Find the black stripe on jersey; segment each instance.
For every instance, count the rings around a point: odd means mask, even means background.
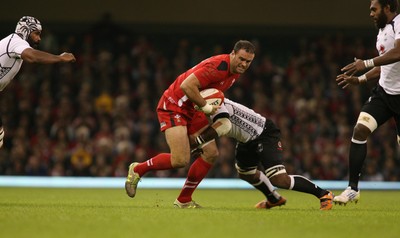
[[[229,119],[230,118],[229,113],[225,112],[221,113],[220,113],[213,118],[213,122],[214,122],[219,119],[222,118],[228,118]]]
[[[394,25],[395,23],[396,22],[392,21],[388,24],[391,24],[393,32],[395,33]]]
[[[222,61],[217,68],[219,71],[227,71],[228,69],[228,63],[226,61]]]
[[[174,116],[173,118],[173,113],[171,112],[169,112],[170,116],[170,121],[173,128],[175,125]]]

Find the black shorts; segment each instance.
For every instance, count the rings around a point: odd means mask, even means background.
[[[256,139],[246,143],[238,143],[236,149],[236,162],[240,168],[246,168],[257,167],[261,163],[265,170],[269,168],[274,166],[283,164],[283,156],[281,143],[280,139],[280,131],[277,127],[271,120],[267,119],[264,130],[260,136]]]
[[[388,95],[379,85],[372,90],[371,96],[368,100],[363,106],[361,111],[370,114],[377,121],[378,127],[383,124],[391,118],[393,117],[395,119],[398,130],[399,130],[400,114],[400,95]]]

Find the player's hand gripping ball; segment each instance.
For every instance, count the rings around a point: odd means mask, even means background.
[[[224,96],[223,92],[217,89],[213,88],[210,88],[200,91],[200,95],[206,100],[207,104],[216,106],[220,106],[224,101]],[[198,106],[196,104],[195,107],[196,110],[200,110]]]

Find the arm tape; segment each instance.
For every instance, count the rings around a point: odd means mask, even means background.
[[[225,118],[220,118],[215,122],[220,122],[220,124],[217,128],[213,127],[217,133],[219,137],[227,134],[231,129],[232,128],[232,124],[230,120],[229,119],[224,117]]]
[[[369,60],[364,60],[363,62],[366,69],[373,68],[375,65],[373,59],[367,59]]]
[[[367,79],[366,74],[364,74],[358,77],[359,84],[360,83],[361,84],[362,83],[366,83],[367,81]]]

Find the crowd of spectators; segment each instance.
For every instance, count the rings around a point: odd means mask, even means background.
[[[32,65],[25,63],[17,78],[0,94],[0,110],[5,130],[5,143],[0,152],[0,175],[59,176],[91,176],[126,177],[129,163],[136,161],[141,162],[161,152],[169,152],[164,137],[160,132],[155,110],[159,97],[175,77],[200,61],[212,55],[230,52],[238,37],[229,35],[215,37],[204,35],[137,34],[127,29],[123,30],[110,22],[101,22],[82,34],[71,32],[58,35],[45,28],[42,36],[41,49],[54,53],[66,51],[74,53],[77,59],[76,64],[50,65]],[[368,97],[369,89],[364,87],[343,90],[336,85],[335,79],[340,69],[354,58],[370,58],[375,54],[373,33],[370,37],[349,36],[333,31],[325,34],[305,36],[291,35],[286,42],[277,35],[252,35],[250,39],[257,47],[256,57],[250,68],[226,94],[229,98],[248,106],[277,123],[281,130],[286,168],[289,174],[301,174],[311,179],[332,180],[344,180],[347,175],[347,160],[352,128],[363,102]],[[362,174],[362,180],[400,181],[399,150],[394,122],[390,122],[381,127],[370,137],[366,164]],[[235,141],[224,137],[219,139],[220,157],[208,177],[225,178],[236,177],[234,154]],[[176,170],[151,173],[145,176],[170,177],[186,177],[187,168]]]

